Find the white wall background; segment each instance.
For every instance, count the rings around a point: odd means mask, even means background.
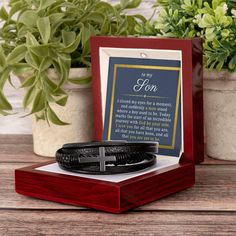
[[[0,116],[0,134],[30,134],[31,132],[31,122],[29,117],[25,118],[21,118],[23,114],[25,114],[23,110],[21,105],[23,92],[22,90],[16,90],[13,88],[8,84],[5,88],[6,94],[13,106],[16,113],[17,114],[5,117]],[[147,16],[151,16],[153,12],[152,7],[153,2],[155,2],[155,0],[143,0],[142,4],[138,10],[138,12],[146,15]],[[0,0],[0,7],[5,6],[7,6],[8,0]],[[17,78],[14,78],[14,83],[16,86],[19,85]],[[108,2],[114,2],[112,3],[120,2],[117,0],[108,0]]]

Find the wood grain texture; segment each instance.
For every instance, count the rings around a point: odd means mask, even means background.
[[[196,182],[195,186],[187,190],[175,194],[122,215],[113,215],[56,203],[38,200],[21,196],[15,193],[14,188],[14,170],[26,166],[33,164],[33,162],[41,162],[46,159],[38,158],[28,150],[28,154],[27,161],[25,161],[23,147],[19,157],[13,146],[19,146],[23,145],[30,147],[32,143],[31,136],[0,136],[0,236],[13,236],[24,235],[26,236],[51,235],[154,235],[166,236],[173,235],[193,235],[206,236],[219,235],[236,235],[236,162],[225,162],[214,160],[208,161],[202,165],[196,166]],[[15,158],[12,160],[4,158],[4,150],[2,148],[2,143],[11,145],[12,154],[8,150],[8,158]],[[30,156],[34,160],[30,164]]]
[[[37,163],[52,160],[52,158],[43,157],[35,155],[33,152],[33,142],[32,135],[13,135],[15,136],[9,135],[0,135],[0,162],[3,163],[14,163],[18,162],[25,163]]]
[[[16,170],[15,173],[15,188],[16,192],[23,195],[40,199],[79,206],[84,206],[86,207],[113,213],[122,213],[126,211],[160,199],[169,195],[183,190],[193,186],[195,179],[194,165],[192,163],[178,164],[153,172],[124,181],[118,183],[114,183],[106,181],[101,181],[66,175],[51,173],[37,170],[36,168],[47,165],[52,163],[43,163]]]
[[[236,165],[202,165],[197,167],[196,184],[191,188],[162,199],[151,204],[145,205],[139,209],[146,210],[156,211],[160,210],[199,211],[236,211]],[[0,191],[0,208],[15,209],[76,209],[72,206],[59,204],[42,201],[31,198],[24,197],[15,193],[14,184],[14,170],[20,168],[27,166],[29,164],[0,164],[0,181],[1,186]]]
[[[215,212],[209,213],[193,212],[158,212],[158,214],[154,212],[131,212],[121,215],[114,215],[90,211],[86,212],[81,212],[73,210],[67,211],[21,211],[22,210],[16,212],[3,210],[0,213],[0,228],[1,236],[21,235],[28,236],[49,235],[53,236],[58,235],[87,235],[91,236],[104,235],[154,235],[167,236],[180,235],[197,236],[212,235],[217,236],[221,235],[235,236],[236,230],[236,213],[219,213]]]

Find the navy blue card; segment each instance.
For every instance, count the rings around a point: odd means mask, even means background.
[[[111,57],[109,63],[109,69],[106,102],[105,119],[103,137],[104,140],[124,140],[138,142],[142,141],[159,142],[159,155],[179,156],[182,142],[181,101],[181,62],[177,60],[138,59],[134,58],[123,58]]]

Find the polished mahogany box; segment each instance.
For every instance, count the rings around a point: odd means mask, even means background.
[[[202,77],[203,73],[202,60],[202,42],[200,38],[192,39],[136,38],[131,37],[92,37],[91,42],[94,108],[94,120],[95,140],[125,140],[138,142],[147,141],[159,143],[159,151],[156,165],[145,170],[132,173],[105,176],[76,174],[61,170],[55,162],[44,163],[16,170],[15,175],[16,179],[15,184],[17,193],[36,198],[68,204],[77,205],[115,213],[120,213],[153,201],[168,195],[185,189],[192,186],[195,180],[195,164],[201,163],[204,159],[203,120],[203,96]]]

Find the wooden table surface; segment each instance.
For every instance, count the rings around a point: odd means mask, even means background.
[[[195,186],[189,189],[136,209],[121,215],[114,215],[83,208],[71,206],[29,198],[16,194],[14,190],[14,171],[15,169],[50,160],[49,158],[40,157],[33,154],[32,149],[32,137],[28,135],[0,135],[0,236],[18,235],[29,236],[40,235],[130,235],[159,235],[163,236],[180,235],[236,235],[236,162],[217,161],[212,159],[206,159],[205,163],[196,167],[196,182]]]

